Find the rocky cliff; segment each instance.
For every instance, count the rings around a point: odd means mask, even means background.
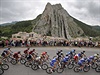
[[[82,36],[84,34],[83,30],[75,23],[73,19],[68,13],[61,5],[61,4],[52,5],[49,3],[47,3],[47,4],[44,11],[43,12],[40,18],[36,23],[33,28],[33,31],[40,34],[44,35],[48,35],[56,37],[62,37],[68,39],[72,39],[70,38],[75,37]]]

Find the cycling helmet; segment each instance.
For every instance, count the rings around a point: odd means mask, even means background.
[[[99,56],[98,52],[97,55]]]
[[[66,52],[66,56],[68,56],[68,54]]]
[[[75,52],[75,49],[73,49],[72,52]]]
[[[61,53],[63,50],[60,50]]]
[[[82,52],[85,53],[85,51]]]
[[[70,54],[66,53],[66,57],[67,56]]]
[[[83,54],[86,52],[84,51],[82,52],[80,53]]]
[[[69,55],[71,52],[68,52]]]
[[[18,51],[18,55],[19,54],[22,52]]]
[[[32,50],[35,51],[35,49]]]
[[[95,54],[93,55],[96,57],[99,55]]]
[[[7,49],[10,50],[10,48]]]

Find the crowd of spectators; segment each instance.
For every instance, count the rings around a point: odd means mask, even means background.
[[[99,46],[100,48],[100,42],[84,41],[85,40],[79,41],[73,41],[59,40],[48,40],[50,41],[43,40],[45,41],[41,40],[2,40],[4,41],[0,41],[0,47],[10,47],[8,46],[13,47],[28,47],[41,46],[70,46],[83,47],[95,47]]]

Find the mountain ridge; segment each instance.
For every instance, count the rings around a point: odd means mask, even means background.
[[[30,32],[35,30],[33,29],[37,27],[39,28],[36,28],[41,31],[42,31],[42,32],[38,32],[41,34],[43,32],[47,32],[46,33],[45,35],[53,36],[57,35],[59,37],[64,37],[68,39],[70,37],[74,37],[72,36],[78,37],[83,36],[81,37],[88,36],[93,37],[100,36],[100,26],[91,26],[76,19],[68,14],[68,13],[64,8],[64,12],[62,12],[63,10],[63,6],[62,8],[61,4],[51,5],[49,2],[46,6],[44,11],[43,12],[43,13],[37,16],[35,19],[31,20],[17,22],[17,23],[5,26],[0,26],[0,37],[2,36],[6,36],[11,37],[11,35],[19,32],[20,31]],[[46,26],[50,26],[47,29],[47,31],[44,31],[46,28]],[[49,17],[50,18],[45,18],[44,16],[48,17],[47,15],[49,15]],[[51,33],[54,32],[56,30],[56,34]],[[67,25],[71,27],[69,27],[67,29]],[[44,29],[40,29],[43,27],[45,27]],[[46,10],[50,11],[49,12],[45,11]],[[80,33],[82,34],[79,35],[77,34]],[[52,14],[53,16],[53,21],[52,18]],[[42,14],[44,13],[46,13],[46,14]],[[71,24],[71,25],[68,24],[72,23]],[[59,29],[56,29],[57,27]],[[74,28],[75,30],[75,31],[73,30]],[[36,33],[37,31],[37,30],[35,31]],[[62,15],[65,14],[67,15]],[[54,24],[56,25],[51,25]],[[79,36],[75,36],[76,35],[77,35]],[[42,19],[42,23],[41,21]],[[39,27],[37,26],[41,26]],[[48,8],[49,7],[51,8]],[[62,13],[64,14],[61,14]],[[66,18],[67,17],[69,18]],[[70,22],[67,22],[68,21]],[[68,23],[65,23],[66,22]],[[60,28],[61,27],[63,28]],[[68,29],[69,28],[71,29]],[[79,29],[79,32],[78,31]],[[68,34],[65,34],[66,33]]]

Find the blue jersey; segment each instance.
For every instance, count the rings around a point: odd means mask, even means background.
[[[81,53],[76,54],[79,56],[77,57],[81,57]]]
[[[69,57],[67,56],[64,58],[63,58],[62,62],[67,62],[69,59]]]
[[[89,58],[87,58],[88,63],[91,62],[91,59]]]
[[[56,63],[56,58],[55,58],[51,60],[50,65],[53,66],[54,66],[55,61]]]
[[[94,56],[90,56],[87,60],[89,62],[91,62],[94,58]]]
[[[94,56],[90,56],[89,59],[93,60],[94,58]]]
[[[79,60],[80,63],[84,63],[85,61],[85,59],[83,58]]]

